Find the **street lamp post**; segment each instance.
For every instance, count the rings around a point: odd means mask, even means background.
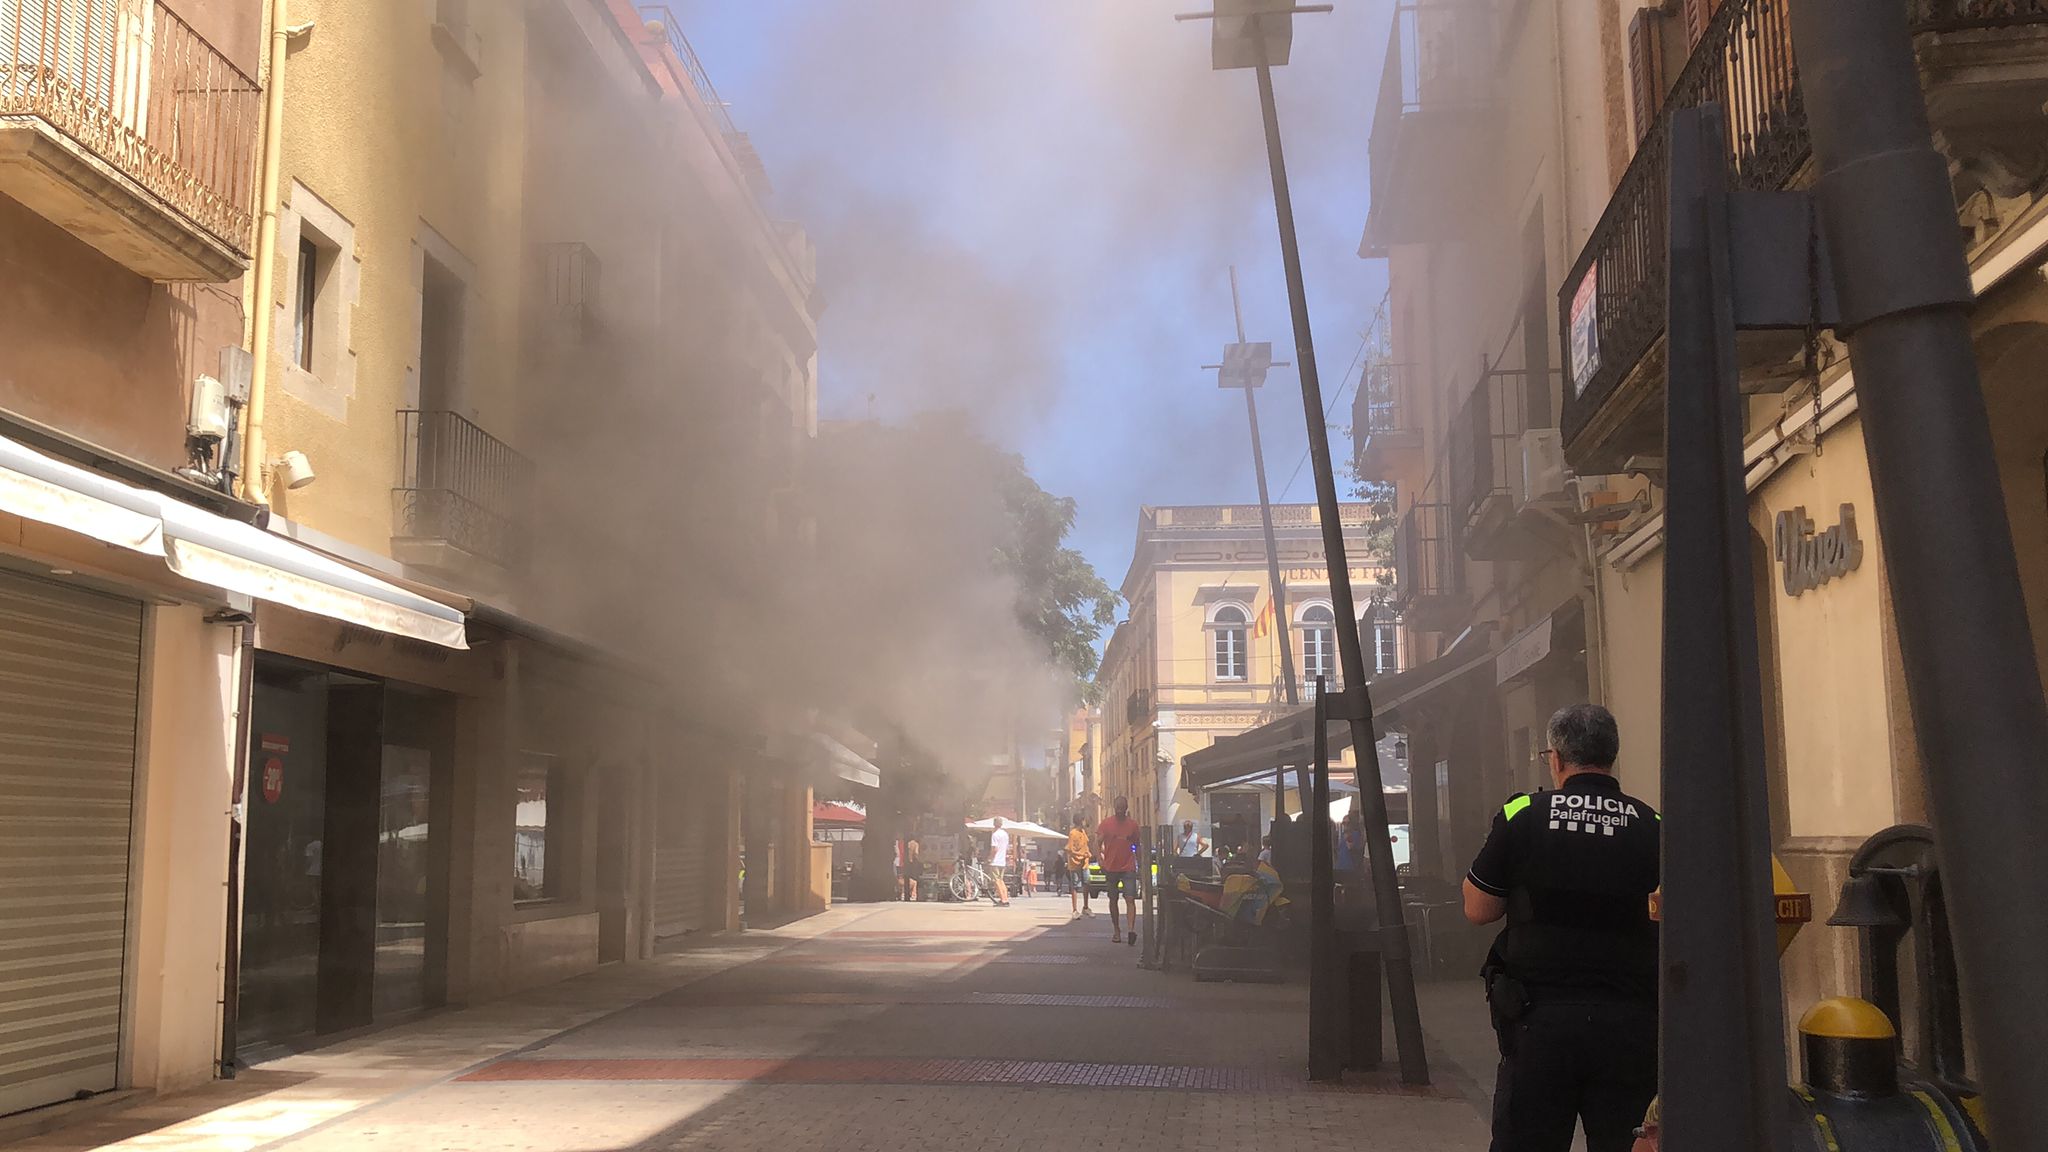
[[[1218,387],[1242,389],[1245,397],[1262,522],[1276,640],[1279,647],[1284,698],[1289,706],[1298,706],[1300,702],[1288,622],[1286,592],[1279,562],[1276,536],[1255,400],[1256,389],[1263,386],[1268,368],[1287,365],[1272,361],[1270,342],[1247,343],[1234,267],[1230,268],[1230,278],[1237,343],[1226,346],[1222,364],[1204,366],[1218,371]],[[1285,764],[1275,766],[1275,824],[1285,817]]]
[[[1218,0],[1213,11],[1176,16],[1177,20],[1213,19],[1212,64],[1217,71],[1250,67],[1256,70],[1284,267],[1288,286],[1298,365],[1334,612],[1344,689],[1329,701],[1328,715],[1350,721],[1380,929],[1381,946],[1403,1082],[1422,1085],[1429,1080],[1406,924],[1394,865],[1385,794],[1379,769],[1362,641],[1358,632],[1341,515],[1313,346],[1296,232],[1271,77],[1272,65],[1286,63],[1291,44],[1291,23],[1294,13],[1331,12],[1332,4],[1292,4],[1285,0]]]

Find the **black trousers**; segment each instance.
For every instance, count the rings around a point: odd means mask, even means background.
[[[1649,1004],[1541,1002],[1531,1005],[1504,1037],[1494,1103],[1492,1152],[1569,1152],[1577,1122],[1583,1120],[1589,1152],[1630,1152],[1633,1134],[1656,1092],[1657,1029],[1655,1009]]]

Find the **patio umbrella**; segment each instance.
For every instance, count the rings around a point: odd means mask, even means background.
[[[1066,839],[1066,833],[1056,831],[1028,821],[1013,821],[1005,819],[1004,828],[1016,837]],[[969,822],[966,826],[970,829],[980,831],[989,831],[993,829],[993,817],[977,821]]]

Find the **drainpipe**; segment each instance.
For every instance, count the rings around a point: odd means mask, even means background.
[[[265,93],[259,198],[261,213],[256,242],[251,351],[253,360],[249,401],[247,405],[241,477],[244,500],[261,505],[268,505],[268,470],[263,426],[273,338],[275,273],[285,69],[290,30],[285,22],[287,0],[268,0],[269,43]]]
[[[239,989],[241,956],[241,932],[245,871],[248,766],[251,758],[255,629],[253,622],[237,625],[237,664],[236,713],[229,822],[226,931],[223,955],[223,980],[218,1015],[220,1027],[217,1067],[220,1079],[234,1079],[237,1071]]]

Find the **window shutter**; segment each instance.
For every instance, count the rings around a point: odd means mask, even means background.
[[[1662,37],[1663,13],[1654,7],[1637,10],[1629,26],[1628,43],[1632,101],[1631,105],[1636,141],[1640,143],[1655,125],[1666,91],[1665,69]]]
[[[1704,35],[1708,24],[1721,5],[1723,0],[1684,0],[1684,6],[1687,29],[1687,40],[1688,50],[1697,44]]]

